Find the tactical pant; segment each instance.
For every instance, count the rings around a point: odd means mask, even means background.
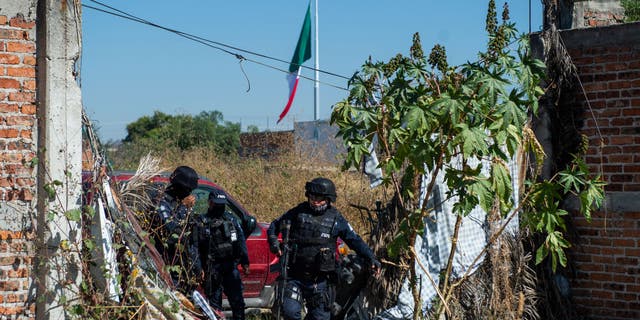
[[[232,310],[233,316],[232,320],[245,320],[245,314],[244,312],[245,306],[243,295],[243,286],[240,274],[235,263],[226,263],[210,264],[205,285],[205,292],[209,300],[210,305],[218,310],[222,310],[222,292],[226,295]]]
[[[301,320],[302,303],[306,303],[307,311],[305,320],[330,320],[331,293],[330,286],[327,280],[323,279],[318,281],[290,279],[287,280],[282,307],[283,315],[285,320]]]

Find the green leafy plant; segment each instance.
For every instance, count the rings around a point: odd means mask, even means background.
[[[621,3],[622,6],[625,10],[625,22],[631,22],[640,21],[640,1],[636,0],[622,0]]]

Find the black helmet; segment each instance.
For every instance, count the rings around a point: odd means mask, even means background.
[[[305,196],[309,196],[311,194],[317,195],[324,196],[330,200],[331,202],[335,202],[337,197],[334,183],[330,179],[318,177],[310,181],[305,184]]]
[[[179,188],[191,191],[197,188],[198,184],[198,176],[196,172],[193,168],[186,166],[178,166],[173,172],[170,176],[170,184],[175,188]]]

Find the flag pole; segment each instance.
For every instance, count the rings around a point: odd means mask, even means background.
[[[315,62],[314,69],[315,67],[314,96],[314,120],[317,122],[319,119],[319,98],[320,100],[319,91],[319,48],[318,25],[318,0],[315,0]]]

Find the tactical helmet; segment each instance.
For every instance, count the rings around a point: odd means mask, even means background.
[[[331,202],[335,202],[337,196],[335,187],[334,183],[330,180],[326,178],[319,177],[310,181],[305,184],[305,196],[314,195],[319,195],[328,198]]]
[[[178,166],[173,172],[170,176],[170,184],[179,188],[188,189],[190,193],[193,190],[197,188],[198,184],[198,176],[196,172],[193,168],[186,166]]]

